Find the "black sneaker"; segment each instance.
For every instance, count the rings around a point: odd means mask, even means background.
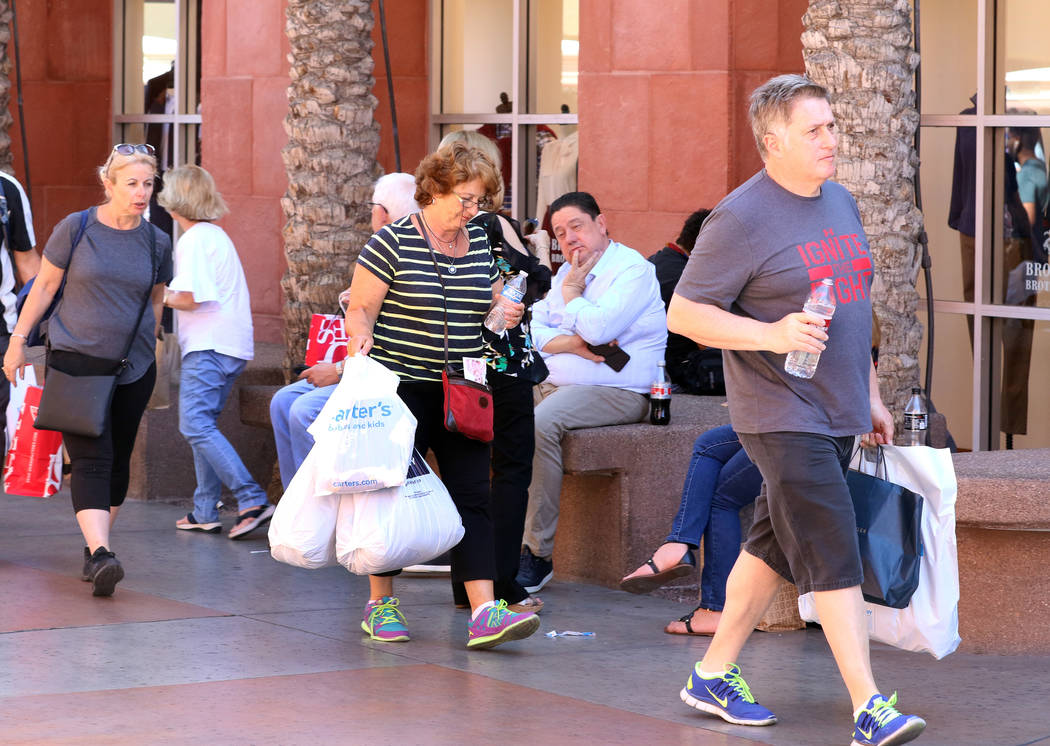
[[[81,580],[87,582],[91,581],[90,573],[91,569],[90,560],[91,562],[91,553],[88,547],[86,545],[83,549],[84,561],[82,572]]]
[[[521,554],[519,568],[516,580],[529,594],[538,592],[549,582],[553,574],[553,564],[551,560],[537,557],[533,554],[528,546],[524,546]]]
[[[98,547],[85,564],[85,573],[93,584],[93,596],[111,596],[115,589],[116,585],[124,576],[124,570],[114,553],[110,551],[105,547]]]

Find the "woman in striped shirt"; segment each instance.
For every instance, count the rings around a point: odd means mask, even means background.
[[[467,223],[500,187],[500,176],[490,159],[480,151],[459,143],[426,156],[416,171],[416,200],[423,210],[384,227],[372,237],[361,252],[351,286],[347,323],[349,355],[368,354],[401,377],[398,394],[418,419],[415,445],[421,454],[434,450],[442,477],[461,516],[465,531],[464,539],[452,551],[452,581],[464,583],[472,610],[467,648],[485,648],[530,635],[540,626],[536,614],[511,612],[504,601],[494,599],[495,562],[493,525],[489,503],[489,445],[444,429],[441,373],[445,358],[445,322],[447,317],[449,361],[483,357],[482,324],[487,313],[498,298],[510,327],[519,323],[525,307],[498,297],[502,284],[483,228]],[[361,626],[374,640],[394,642],[409,640],[406,622],[392,591],[394,573],[370,578],[370,597]]]

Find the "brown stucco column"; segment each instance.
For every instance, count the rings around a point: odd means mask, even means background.
[[[579,188],[593,192],[608,219],[615,238],[647,255],[676,236],[686,215],[702,207],[711,207],[761,167],[746,119],[747,94],[762,81],[776,74],[803,71],[800,36],[806,0],[662,0],[580,0],[580,46],[579,103],[580,139]]]

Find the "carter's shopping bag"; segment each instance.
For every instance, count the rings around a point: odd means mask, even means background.
[[[921,525],[923,554],[920,566],[919,583],[907,607],[901,610],[865,602],[870,638],[907,650],[928,653],[939,659],[953,652],[961,641],[958,632],[959,585],[955,526],[956,478],[949,450],[918,446],[905,447],[882,446],[886,478],[911,490],[924,498]],[[820,622],[810,593],[799,597],[799,613],[805,621]],[[866,473],[874,473],[875,464],[858,452],[850,466]]]
[[[416,419],[396,394],[400,378],[379,363],[362,354],[347,359],[341,380],[308,430],[316,442],[310,454],[316,454],[317,488],[319,493],[343,494],[396,487],[404,482],[413,450]]]
[[[459,543],[465,533],[460,516],[445,486],[418,453],[414,452],[406,480],[400,487],[341,496],[336,535],[337,560],[351,572],[362,575],[385,572],[424,562],[447,551]]]
[[[315,475],[314,452],[311,451],[297,472],[277,505],[269,526],[268,535],[271,556],[276,560],[301,568],[316,569],[336,564],[335,547],[336,520],[339,508],[339,496],[327,494],[321,495],[316,494],[314,484]]]
[[[305,357],[306,366],[313,366],[320,362],[335,363],[347,357],[348,352],[346,345],[348,337],[344,327],[344,317],[331,314],[312,314],[311,323]]]
[[[31,497],[50,497],[61,488],[63,460],[62,436],[59,432],[38,430],[33,426],[42,391],[41,387],[35,385],[35,373],[30,365],[25,370],[25,376],[11,387],[11,399],[6,413],[9,447],[6,452],[3,475],[3,488],[6,493]]]

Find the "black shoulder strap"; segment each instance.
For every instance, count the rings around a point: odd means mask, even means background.
[[[90,208],[84,210],[79,213],[80,217],[79,225],[72,242],[69,256],[59,289],[55,292],[54,301],[57,301],[62,297],[72,264],[73,255],[85,232],[89,215]]]
[[[149,234],[151,269],[150,281],[143,299],[137,319],[133,327],[121,358],[121,368],[126,367],[128,363],[128,357],[142,319],[148,307],[157,278],[156,235],[157,228],[143,218],[143,222],[148,226]]]
[[[442,294],[444,321],[444,364],[447,369],[449,361],[448,324],[447,302],[445,285],[430,242],[424,227],[420,224],[415,226],[422,235],[427,247],[440,284],[442,288]],[[468,244],[468,254],[469,252],[469,242]]]

